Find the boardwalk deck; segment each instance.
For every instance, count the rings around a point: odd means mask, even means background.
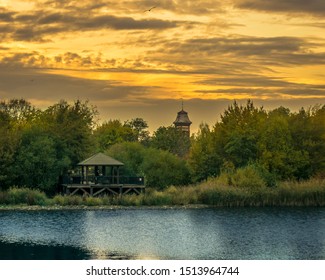
[[[65,193],[69,195],[82,194],[82,195],[91,196],[95,197],[101,195],[106,194],[121,195],[129,193],[132,193],[139,194],[145,191],[145,185],[133,184],[96,184],[90,183],[88,184],[63,184],[64,190]]]

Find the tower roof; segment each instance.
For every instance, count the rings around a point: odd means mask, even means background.
[[[182,109],[182,110],[177,113],[177,115],[176,119],[173,123],[176,125],[189,125],[193,123],[189,120],[188,113]]]

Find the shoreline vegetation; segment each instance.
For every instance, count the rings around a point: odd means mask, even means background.
[[[57,195],[50,198],[42,191],[26,188],[11,188],[5,191],[0,191],[0,210],[49,210],[97,209],[146,208],[192,208],[215,207],[279,207],[287,206],[308,207],[325,207],[325,179],[312,179],[300,182],[294,181],[281,182],[275,187],[257,186],[248,188],[243,185],[228,185],[224,183],[225,178],[218,177],[212,178],[195,185],[177,187],[172,186],[160,191],[153,189],[147,189],[146,193],[138,195],[110,196],[92,197]]]
[[[212,127],[205,123],[201,123],[197,132],[191,135],[174,126],[160,127],[151,134],[147,122],[139,117],[122,122],[116,118],[99,123],[97,119],[98,111],[89,102],[78,100],[72,103],[62,100],[44,110],[38,109],[24,99],[0,100],[0,208],[39,206],[52,208],[63,207],[167,207],[203,205],[212,207],[305,206],[325,206],[325,105],[317,105],[294,112],[282,106],[267,112],[263,107],[256,107],[250,99],[244,106],[235,101],[223,112]],[[106,196],[98,197],[57,195],[62,189],[65,176],[76,174],[80,176],[82,172],[78,166],[80,162],[97,152],[101,152],[123,163],[118,176],[144,178],[145,193],[140,195]],[[113,174],[114,170],[90,168],[88,176],[96,176],[97,172]]]

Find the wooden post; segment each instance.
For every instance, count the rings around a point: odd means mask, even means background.
[[[110,171],[110,175],[112,179],[112,182],[110,183],[114,184],[114,177],[113,166],[111,166]]]
[[[119,165],[117,168],[117,184],[119,184]]]

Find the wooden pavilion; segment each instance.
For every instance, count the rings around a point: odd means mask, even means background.
[[[132,192],[139,194],[144,190],[144,177],[129,177],[121,176],[121,169],[124,165],[123,163],[113,158],[102,153],[97,153],[79,163],[78,164],[78,170],[77,174],[69,174],[64,180],[63,187],[68,195],[80,194],[92,196],[97,196],[101,194],[111,194],[120,195]]]

